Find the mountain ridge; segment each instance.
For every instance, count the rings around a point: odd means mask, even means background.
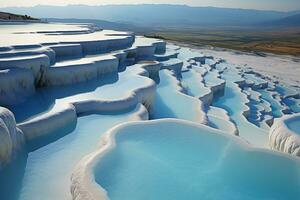
[[[275,26],[280,27],[300,27],[300,13],[298,14],[297,14],[290,16],[277,20],[273,21],[269,21],[262,24],[263,25],[277,27]]]
[[[194,26],[196,25],[217,26],[221,25],[230,26],[246,26],[253,25],[268,21],[274,21],[300,13],[300,11],[292,11],[288,12],[276,11],[268,11],[249,9],[229,8],[207,7],[193,7],[185,5],[157,4],[139,4],[135,5],[110,5],[96,6],[80,5],[58,6],[50,6],[40,5],[33,7],[12,7],[4,8],[1,10],[14,12],[23,14],[28,13],[31,15],[42,18],[66,18],[89,19],[95,19],[108,21],[125,23],[134,25],[153,26],[177,26],[181,24]]]

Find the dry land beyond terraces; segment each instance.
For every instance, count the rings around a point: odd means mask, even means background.
[[[183,31],[179,30],[158,30],[151,33],[144,34],[150,37],[155,37],[167,40],[170,40],[192,44],[198,46],[208,45],[212,46],[232,49],[246,51],[254,51],[261,55],[264,54],[259,52],[268,52],[278,54],[285,54],[289,55],[300,56],[300,28],[287,29],[280,31],[273,29],[264,30],[256,29],[233,29],[227,30],[228,28],[223,29],[211,30],[197,30],[193,29],[191,30],[187,29]]]

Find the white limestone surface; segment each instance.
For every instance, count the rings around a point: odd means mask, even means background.
[[[264,57],[258,55],[254,53],[248,53],[234,50],[213,48],[199,48],[200,51],[206,54],[216,57],[225,59],[229,63],[234,64],[242,66],[250,66],[256,71],[260,73],[276,79],[282,82],[292,85],[299,85],[299,75],[300,71],[298,58],[296,57],[285,55],[278,55],[266,53]]]
[[[34,74],[36,84],[38,84],[38,83],[41,79],[45,69],[50,66],[50,60],[48,56],[44,54],[39,54],[41,55],[21,56],[4,58],[0,58],[0,70],[5,69],[15,68],[16,67],[21,68],[28,69],[32,70],[33,76]]]
[[[125,110],[134,106],[138,103],[142,103],[150,110],[153,103],[155,94],[156,86],[155,82],[149,78],[148,79],[149,74],[142,66],[133,70],[127,70],[120,74],[118,82],[114,84],[109,84],[98,88],[93,92],[84,93],[69,97],[66,98],[62,101],[69,101],[76,107],[77,113],[84,113],[96,111],[100,112],[111,111],[111,112]],[[148,64],[142,64],[146,66]]]
[[[154,81],[148,78],[149,74],[144,68],[151,66],[157,67],[160,64],[155,62],[153,63],[148,63],[138,64],[140,67],[134,67],[130,70],[121,73],[117,82],[113,84],[102,85],[94,91],[90,91],[76,94],[72,96],[67,96],[63,98],[59,99],[54,102],[53,106],[43,112],[37,114],[21,122],[18,126],[24,133],[27,142],[34,142],[40,138],[49,137],[58,130],[65,128],[68,126],[76,126],[77,114],[82,114],[100,112],[118,112],[130,109],[134,107],[139,103],[142,103],[150,112],[154,99],[156,85]],[[49,99],[51,96],[49,92]]]
[[[77,121],[77,117],[75,107],[71,104],[55,104],[53,108],[51,110],[40,115],[34,116],[23,122],[18,124],[18,128],[20,128],[24,134],[25,137],[27,142],[32,142],[40,138],[49,136],[51,134],[58,130],[62,129],[69,125],[71,125],[75,126]]]
[[[19,103],[25,100],[28,96],[32,95],[35,91],[34,78],[32,71],[28,69],[16,68],[10,68],[12,69],[0,70],[0,105],[11,105]]]
[[[209,69],[207,73],[206,73],[204,77],[204,81],[206,86],[210,87],[210,88],[213,93],[215,97],[220,96],[222,96],[224,94],[225,86],[225,82],[224,80],[220,78],[220,74],[219,74],[218,70],[212,69],[214,70]]]
[[[13,113],[11,113],[8,109],[1,107],[0,108],[0,169],[7,164],[17,155],[18,151],[21,151],[24,147],[24,140],[23,133],[17,128],[15,119]]]
[[[137,59],[140,60],[154,60],[156,54],[165,52],[166,48],[166,42],[165,42],[161,40],[151,38],[147,38],[139,36],[137,36],[133,45],[133,47],[137,49]]]
[[[43,80],[43,85],[47,86],[64,85],[73,84],[87,81],[98,78],[106,74],[114,73],[118,73],[118,67],[119,63],[117,58],[113,56],[97,56],[99,57],[89,58],[87,57],[78,59],[60,62],[46,69]]]
[[[221,108],[210,106],[207,112],[207,115],[209,123],[208,123],[211,127],[216,128],[225,132],[229,133],[233,135],[239,135],[239,133],[238,129],[235,124],[231,119],[228,114],[227,111]]]
[[[181,74],[181,72],[183,65],[183,61],[179,59],[172,59],[162,62],[162,69],[165,69],[172,70],[176,75],[177,76]]]
[[[206,106],[212,105],[211,104],[213,100],[213,93],[210,87],[206,87],[204,84],[204,80],[201,74],[196,69],[199,67],[195,67],[184,72],[182,72],[182,83],[184,87],[188,90],[188,94],[195,97],[200,99],[203,103]]]
[[[177,57],[179,53],[175,51],[167,51],[167,52],[160,54],[155,54],[155,57],[157,61],[164,61],[168,60],[172,58],[177,58]]]
[[[70,24],[48,23],[44,24],[40,23],[41,24],[25,24],[13,25],[13,24],[1,26],[0,29],[0,36],[2,39],[0,42],[0,47],[6,47],[20,45],[35,45],[40,44],[45,45],[60,44],[81,44],[84,52],[89,52],[99,50],[103,50],[114,47],[124,48],[124,45],[129,46],[133,43],[135,37],[131,34],[126,32],[121,32],[109,30],[102,30],[96,29],[89,25],[81,24]],[[77,34],[79,30],[84,30],[81,34]],[[51,33],[59,33],[61,34],[48,34]],[[23,38],[26,37],[26,40]]]
[[[300,115],[299,113],[297,114],[289,115],[285,115],[282,117],[274,120],[274,122],[269,132],[269,144],[271,148],[272,149],[291,154],[300,157]],[[295,127],[290,126],[291,122],[295,125],[291,125]]]
[[[155,99],[153,115],[154,118],[176,118],[183,119],[196,122],[198,123],[207,124],[207,118],[206,114],[204,110],[204,104],[197,98],[187,95],[185,90],[182,86],[180,81],[176,78],[176,74],[172,71],[165,69],[159,71],[160,78],[160,82],[157,88],[157,93]],[[187,104],[189,106],[183,106]]]
[[[83,52],[82,45],[80,44],[56,44],[52,45],[47,46],[52,49],[55,53],[57,59],[57,57],[74,56],[82,56]]]
[[[0,57],[3,58],[21,56],[26,56],[43,54],[47,55],[49,58],[52,65],[55,62],[56,58],[56,52],[54,51],[50,48],[45,46],[39,45],[24,45],[20,46],[21,45],[17,46],[8,47],[8,49],[4,51],[0,51]],[[1,50],[1,46],[0,48]]]
[[[160,62],[154,61],[142,61],[137,64],[129,67],[126,69],[129,70],[134,69],[136,67],[145,69],[148,73],[149,77],[150,78],[154,80],[157,80],[155,79],[159,78],[159,72],[161,68],[161,66],[162,66]]]
[[[241,156],[247,156],[248,160],[247,161],[248,170],[252,171],[252,169],[260,170],[258,174],[252,176],[259,176],[267,169],[265,165],[272,167],[272,163],[263,163],[265,159],[275,159],[282,162],[286,161],[294,164],[298,164],[299,160],[283,155],[283,154],[261,149],[252,148],[246,143],[236,137],[219,130],[213,129],[203,125],[183,120],[173,119],[162,119],[160,120],[155,120],[140,122],[132,122],[119,125],[108,131],[101,139],[98,149],[86,156],[78,163],[73,171],[71,179],[71,191],[73,200],[109,200],[110,198],[108,192],[102,187],[100,183],[96,181],[95,173],[100,173],[96,167],[101,164],[99,163],[104,162],[104,157],[118,147],[120,141],[117,141],[117,137],[122,134],[124,141],[126,136],[130,138],[130,134],[143,134],[143,130],[148,133],[151,129],[152,133],[176,134],[176,131],[174,127],[178,127],[177,131],[181,130],[185,137],[189,136],[189,132],[185,132],[187,129],[193,132],[200,134],[203,139],[207,137],[214,137],[215,141],[223,140],[227,141],[225,144],[225,152],[220,155],[222,162],[217,162],[222,166],[222,165],[226,166],[225,158],[231,154],[236,154],[238,150],[239,157],[233,156],[237,159],[241,159]],[[231,160],[231,168],[242,163],[237,160]],[[281,168],[276,166],[276,172],[280,172]],[[247,174],[238,173],[242,176],[248,177]],[[234,151],[229,151],[230,147],[234,147]],[[255,165],[263,166],[256,169]],[[279,177],[278,173],[274,173],[274,176]],[[275,180],[278,181],[277,177]],[[245,154],[241,152],[246,152]]]

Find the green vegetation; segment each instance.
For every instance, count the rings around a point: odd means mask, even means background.
[[[208,45],[218,47],[240,50],[244,51],[265,52],[269,52],[277,54],[287,54],[296,56],[300,56],[300,28],[286,29],[282,30],[268,29],[256,28],[258,29],[248,28],[237,28],[232,27],[228,28],[206,28],[202,29],[188,28],[183,30],[173,29],[167,29],[155,30],[148,33],[144,33],[145,36],[158,38],[186,43],[198,46]]]

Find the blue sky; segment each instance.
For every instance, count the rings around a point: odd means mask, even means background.
[[[222,1],[218,0],[62,0],[4,0],[0,0],[0,7],[17,6],[33,6],[41,4],[54,5],[82,4],[92,5],[115,4],[130,4],[153,3],[157,3],[180,4],[185,4],[193,6],[212,6],[218,7],[241,8],[246,8],[266,10],[279,10],[283,11],[294,10],[300,10],[300,0],[226,0]]]

